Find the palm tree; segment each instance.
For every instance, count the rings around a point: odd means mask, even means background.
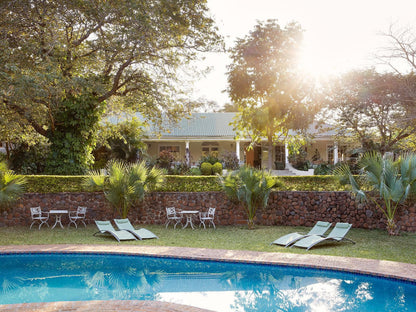
[[[153,190],[163,182],[164,178],[161,170],[154,168],[149,169],[144,162],[129,164],[127,164],[121,161],[111,161],[107,167],[108,177],[101,171],[94,171],[90,172],[89,176],[85,179],[84,184],[90,187],[97,187],[103,190],[106,198],[121,217],[126,218],[131,207],[135,204],[143,200],[146,192]]]
[[[232,200],[235,200],[243,204],[248,216],[248,225],[249,229],[254,229],[254,219],[257,209],[266,207],[270,193],[276,182],[270,174],[262,170],[258,170],[251,167],[244,166],[237,171],[235,171],[229,174],[224,178],[220,177],[221,184],[224,191]]]
[[[25,178],[22,176],[16,175],[12,170],[8,170],[6,163],[2,162],[0,164],[0,208],[3,209],[7,208],[16,201],[23,195],[24,191],[24,186],[26,182]]]
[[[368,152],[362,158],[359,163],[361,170],[360,177],[363,183],[359,184],[350,171],[348,165],[343,165],[337,168],[334,172],[341,180],[341,182],[350,184],[353,192],[358,200],[370,201],[374,203],[378,209],[382,211],[387,220],[387,228],[389,235],[398,235],[398,230],[394,218],[400,203],[401,204],[412,194],[416,194],[416,154],[408,154],[401,156],[397,162],[390,156],[380,154],[376,152]],[[383,204],[380,204],[379,199],[382,199]]]

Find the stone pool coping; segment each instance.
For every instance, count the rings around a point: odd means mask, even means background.
[[[101,253],[139,255],[207,260],[231,261],[235,262],[258,263],[337,270],[403,280],[416,283],[416,264],[411,264],[391,261],[333,256],[325,256],[309,254],[297,254],[273,252],[261,252],[237,250],[226,250],[199,248],[167,247],[160,246],[104,245],[83,245],[69,244],[67,245],[22,245],[0,246],[0,253]],[[121,304],[125,309],[118,305],[121,311],[199,311],[208,311],[192,307],[186,307],[174,304],[155,302],[127,301]],[[97,310],[98,302],[81,302],[76,310],[77,303],[65,303],[71,306],[67,308],[63,306],[55,309],[56,303],[48,303],[48,311],[90,311]],[[27,305],[0,305],[0,311],[42,311],[35,308],[40,304],[31,304]],[[105,301],[101,304],[105,311],[106,305]],[[44,303],[42,309],[46,308]],[[7,310],[13,306],[14,309]]]

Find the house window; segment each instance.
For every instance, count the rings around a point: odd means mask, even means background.
[[[285,162],[285,146],[281,145],[277,145],[276,147],[275,145],[275,161],[278,162]]]
[[[160,146],[159,147],[159,153],[163,151],[167,151],[171,153],[175,158],[175,159],[179,159],[179,156],[180,150],[179,146],[174,146],[162,145]]]
[[[218,147],[202,147],[202,156],[206,156],[211,155],[217,157],[218,157],[219,150]]]
[[[211,155],[215,157],[218,157],[219,151],[219,144],[216,142],[203,142],[202,145],[202,156],[206,156]]]

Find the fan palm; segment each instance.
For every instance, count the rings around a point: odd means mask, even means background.
[[[126,218],[131,207],[135,204],[143,200],[146,192],[152,190],[162,183],[164,179],[161,170],[154,168],[148,169],[144,162],[139,163],[129,164],[119,161],[112,161],[107,168],[108,176],[106,176],[101,172],[95,171],[91,172],[84,182],[88,187],[97,187],[103,190],[106,198],[117,212],[121,215],[122,218]]]
[[[378,209],[382,211],[387,221],[387,229],[390,235],[395,235],[398,233],[397,226],[394,219],[399,205],[405,201],[411,194],[416,194],[416,155],[410,154],[401,156],[398,161],[394,161],[391,156],[384,156],[375,152],[370,152],[365,154],[359,163],[361,170],[360,178],[364,181],[360,185],[351,173],[347,165],[342,165],[335,170],[335,174],[340,177],[342,182],[350,184],[357,199],[366,201],[370,200],[375,204]],[[382,198],[382,204],[378,201]]]
[[[248,219],[248,226],[250,229],[254,228],[254,219],[257,209],[266,207],[270,193],[276,183],[271,175],[264,171],[245,166],[236,171],[232,172],[225,177],[220,177],[221,184],[224,191],[231,199],[242,203],[247,213]]]
[[[0,162],[0,208],[6,208],[19,199],[23,195],[24,191],[24,186],[26,182],[25,177],[17,175],[11,170],[7,170],[7,166],[4,162]]]

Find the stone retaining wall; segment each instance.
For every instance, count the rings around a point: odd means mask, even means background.
[[[354,227],[373,229],[378,228],[385,229],[385,219],[380,211],[372,205],[364,204],[357,204],[348,192],[309,192],[305,191],[291,192],[275,192],[271,194],[267,208],[257,212],[256,223],[264,225],[312,226],[318,220],[324,220],[332,222],[347,222],[352,223]],[[132,208],[129,214],[129,218],[133,223],[150,224],[165,224],[165,207],[173,206],[182,209],[189,209],[206,210],[210,207],[216,207],[216,224],[221,225],[246,224],[246,217],[242,208],[236,204],[229,201],[223,192],[185,193],[161,193],[156,192],[147,195],[146,200],[137,207]],[[27,193],[13,208],[3,212],[0,217],[0,226],[27,225],[31,223],[29,207],[40,206],[43,210],[58,209],[74,210],[79,205],[88,207],[87,222],[91,223],[95,220],[107,220],[117,217],[105,199],[103,193],[65,193],[43,194]],[[416,232],[416,203],[410,203],[400,207],[396,215],[396,221],[402,231]]]

